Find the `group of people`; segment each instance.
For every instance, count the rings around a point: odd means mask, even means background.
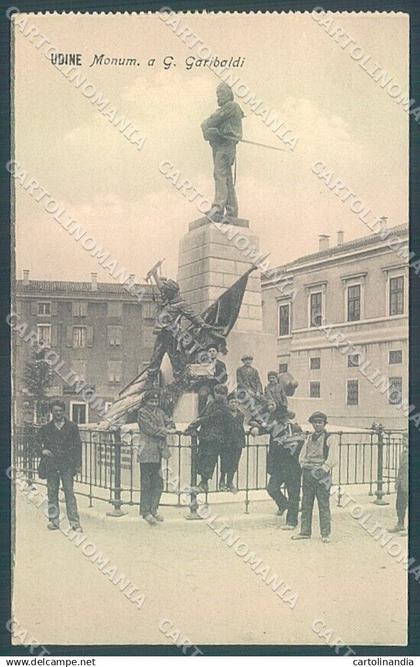
[[[318,504],[321,539],[325,542],[330,542],[331,526],[330,495],[332,471],[337,461],[337,436],[327,432],[327,415],[319,410],[308,417],[314,431],[306,436],[294,421],[295,414],[288,409],[287,398],[277,372],[269,372],[264,390],[258,372],[252,365],[252,355],[243,355],[243,365],[237,370],[235,390],[228,394],[226,366],[218,358],[217,348],[211,347],[209,351],[215,375],[198,387],[201,409],[197,418],[188,426],[186,433],[196,433],[198,441],[197,471],[200,478],[196,487],[191,489],[193,494],[207,493],[217,464],[220,458],[219,491],[238,492],[234,482],[243,450],[246,444],[246,427],[254,437],[265,433],[269,435],[267,462],[268,485],[267,492],[276,504],[278,516],[287,515],[281,529],[293,531],[297,528],[300,499],[302,508],[300,532],[291,536],[297,540],[310,539],[315,498]],[[59,529],[60,513],[58,494],[61,481],[64,492],[69,523],[74,531],[82,531],[73,485],[75,475],[81,470],[82,448],[78,426],[66,419],[64,402],[56,398],[51,404],[52,420],[39,429],[36,440],[36,450],[40,457],[38,472],[40,477],[46,479],[48,492],[48,529],[55,530]],[[140,467],[140,514],[150,526],[163,521],[159,508],[163,485],[161,461],[169,458],[168,435],[176,432],[176,426],[160,406],[160,391],[153,389],[144,392],[138,412],[140,443],[137,454]],[[397,494],[396,505],[398,521],[392,532],[403,532],[408,499],[408,475],[407,450],[402,453],[396,485]],[[253,399],[251,410],[249,401],[244,401],[244,395]],[[244,402],[248,410],[243,410]]]

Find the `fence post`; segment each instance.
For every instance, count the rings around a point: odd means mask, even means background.
[[[198,512],[199,504],[197,498],[197,493],[193,491],[197,485],[197,469],[198,447],[198,442],[197,435],[195,432],[191,434],[191,481],[190,485],[191,491],[191,499],[189,507],[191,512],[185,517],[188,520],[203,520],[203,517],[200,516]]]
[[[388,505],[389,503],[383,499],[385,494],[383,488],[384,481],[383,477],[384,451],[384,429],[382,425],[378,424],[375,428],[377,435],[377,475],[376,490],[375,492],[376,498],[373,502],[378,505]]]
[[[107,516],[118,517],[124,516],[127,512],[122,511],[121,507],[123,503],[121,497],[121,437],[120,428],[113,433],[111,431],[111,438],[110,442],[111,448],[111,455],[114,451],[114,487],[111,486],[111,498],[110,502],[113,506],[113,511],[107,512]],[[110,464],[112,472],[112,454],[111,456]]]

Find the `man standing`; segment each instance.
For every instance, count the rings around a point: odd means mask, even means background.
[[[47,482],[48,502],[49,530],[59,530],[59,502],[58,498],[60,483],[60,479],[64,491],[67,515],[71,527],[74,531],[82,532],[73,485],[74,475],[80,472],[82,459],[80,434],[76,424],[66,419],[64,415],[65,405],[62,400],[56,399],[50,405],[53,420],[40,428],[37,437],[37,450],[41,455],[39,472],[44,469]]]
[[[245,390],[250,396],[262,396],[263,390],[261,380],[257,369],[252,367],[253,357],[251,354],[246,354],[241,359],[243,366],[239,367],[236,372],[237,382],[237,390]]]
[[[329,542],[331,529],[330,492],[332,481],[332,470],[337,461],[338,436],[328,434],[326,430],[327,417],[325,413],[317,411],[310,416],[308,421],[312,424],[314,431],[305,441],[299,457],[299,462],[302,468],[302,488],[303,492],[301,526],[300,534],[291,537],[294,539],[310,539],[312,528],[312,517],[315,497],[318,503],[321,538],[323,542]]]
[[[189,433],[193,430],[199,429],[199,440],[197,470],[201,478],[197,489],[197,493],[208,493],[208,482],[213,476],[217,461],[219,456],[224,449],[228,434],[232,418],[227,405],[227,389],[225,385],[217,385],[214,389],[214,400],[207,404],[202,414],[189,425],[186,432]]]
[[[140,506],[140,514],[149,525],[153,526],[164,519],[158,512],[160,500],[163,489],[163,482],[161,468],[162,458],[169,459],[170,453],[167,443],[167,434],[175,431],[173,422],[166,417],[163,411],[159,406],[159,394],[154,391],[147,391],[143,396],[138,413],[138,420],[140,439],[140,445],[138,453],[138,460],[140,464],[140,479],[141,483]]]
[[[201,124],[204,139],[209,142],[213,152],[215,191],[214,201],[208,215],[213,221],[222,221],[225,211],[227,216],[237,218],[238,214],[238,204],[234,186],[233,167],[236,157],[236,145],[242,137],[242,120],[244,113],[240,107],[234,100],[232,89],[223,82],[218,85],[216,92],[219,109],[215,112]]]

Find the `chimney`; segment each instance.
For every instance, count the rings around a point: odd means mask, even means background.
[[[29,270],[23,270],[23,284],[24,286],[28,286],[30,281],[29,280]]]
[[[337,231],[337,246],[342,246],[344,242],[344,233],[342,230],[338,230],[340,231]]]
[[[91,291],[97,291],[98,287],[97,282],[97,275],[99,275],[95,272],[92,272],[91,275]]]
[[[135,283],[136,278],[135,274],[129,274],[129,281],[131,285],[134,285]]]
[[[330,239],[329,235],[328,235],[323,234],[319,235],[319,251],[323,251],[329,249],[329,239]]]

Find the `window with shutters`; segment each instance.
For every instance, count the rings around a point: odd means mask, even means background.
[[[76,317],[86,317],[87,315],[87,302],[85,301],[76,301],[72,302],[72,315]]]
[[[113,383],[120,383],[122,379],[122,361],[108,361],[108,382]]]
[[[122,327],[120,326],[114,326],[110,325],[109,327],[108,325],[108,344],[111,346],[121,346],[122,342]]]
[[[278,309],[278,336],[286,336],[290,334],[290,303],[280,303]]]
[[[347,380],[347,391],[346,402],[348,406],[355,405],[359,405],[359,385],[358,380]]]
[[[323,307],[322,300],[322,292],[314,292],[310,294],[310,318],[309,327],[319,327],[322,323],[322,311]]]
[[[86,347],[87,343],[87,331],[86,327],[82,326],[74,326],[72,336],[73,348],[82,348]]]
[[[38,315],[50,316],[51,314],[51,302],[38,302]]]
[[[402,314],[404,313],[404,276],[397,276],[389,279],[389,312],[390,316]]]
[[[310,397],[313,398],[320,398],[320,382],[310,382]]]
[[[51,333],[51,325],[46,325],[42,324],[37,326],[38,343],[46,347],[51,347],[52,338]]]
[[[107,305],[107,313],[108,317],[118,317],[116,318],[122,317],[122,302],[118,301],[110,301]]]
[[[348,286],[347,291],[347,321],[356,321],[360,320],[361,316],[361,288],[360,284],[357,284]]]

